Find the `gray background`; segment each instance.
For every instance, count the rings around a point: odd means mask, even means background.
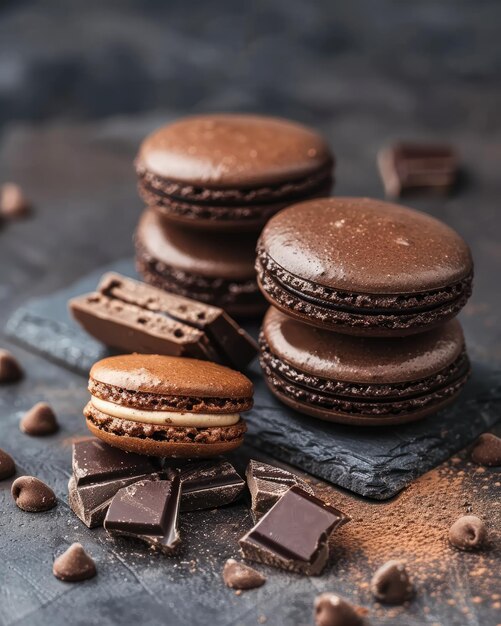
[[[0,3],[0,170],[2,179],[16,178],[41,205],[55,185],[62,185],[58,200],[49,204],[35,223],[12,228],[2,242],[0,316],[24,299],[26,292],[47,293],[105,262],[130,255],[130,238],[141,206],[136,194],[131,165],[139,140],[155,126],[180,115],[207,110],[260,111],[294,118],[324,130],[338,158],[336,194],[382,195],[375,163],[377,148],[394,138],[451,139],[462,153],[469,184],[458,198],[409,201],[412,205],[436,212],[466,236],[475,249],[477,304],[489,330],[481,339],[501,358],[501,328],[498,308],[489,303],[492,266],[500,263],[498,210],[501,182],[499,175],[501,88],[500,3],[493,0],[428,0],[412,3],[395,0],[338,2],[297,0],[234,2],[227,0],[181,2],[109,0],[24,2],[7,2]],[[65,246],[57,239],[56,220],[68,231]],[[25,242],[37,238],[37,251],[22,249]],[[51,266],[44,264],[44,253],[51,250]],[[93,158],[94,164],[82,171],[82,162]],[[95,235],[80,236],[82,229]]]

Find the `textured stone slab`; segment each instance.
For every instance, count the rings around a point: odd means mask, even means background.
[[[383,428],[361,428],[326,423],[300,415],[278,402],[267,389],[257,363],[253,364],[249,373],[255,385],[255,406],[248,415],[249,430],[246,441],[282,461],[296,466],[314,475],[364,496],[379,499],[386,499],[392,497],[417,477],[439,464],[458,450],[466,446],[501,417],[501,371],[477,360],[473,365],[473,375],[457,403],[419,423]],[[93,362],[108,355],[107,349],[80,329],[69,316],[66,304],[69,298],[94,289],[102,273],[111,269],[131,276],[135,274],[132,260],[124,260],[96,271],[67,288],[47,297],[30,301],[12,315],[7,324],[6,331],[8,335],[49,358],[85,375]],[[257,325],[246,329],[256,336],[258,330]]]
[[[363,428],[325,423],[298,414],[281,405],[267,390],[262,379],[256,379],[256,404],[248,416],[249,430],[247,438],[250,443],[280,460],[297,466],[305,471],[364,496],[379,499],[386,499],[392,497],[417,477],[439,464],[470,443],[482,432],[489,429],[501,416],[501,373],[478,362],[473,362],[473,375],[456,403],[437,414],[423,421],[400,426]]]

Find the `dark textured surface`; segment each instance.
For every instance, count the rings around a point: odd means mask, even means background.
[[[132,235],[142,204],[136,192],[132,161],[142,138],[155,127],[183,114],[213,110],[253,111],[288,116],[324,131],[337,157],[336,194],[383,196],[375,160],[378,147],[395,138],[452,141],[459,151],[468,178],[454,197],[408,199],[406,203],[434,214],[456,228],[472,245],[476,268],[474,295],[462,316],[472,360],[492,364],[501,362],[500,228],[501,89],[500,4],[493,1],[427,0],[417,3],[359,0],[337,4],[328,0],[261,0],[243,5],[225,0],[182,2],[94,0],[69,6],[56,0],[10,2],[0,8],[0,178],[20,183],[35,203],[34,218],[0,228],[0,329],[13,311],[32,297],[53,293],[94,269],[132,255]],[[88,397],[82,377],[19,348],[2,336],[0,341],[20,358],[28,376],[20,386],[0,389],[0,446],[13,454],[21,472],[33,473],[53,486],[61,504],[52,511],[34,517],[15,508],[9,493],[9,481],[0,483],[0,626],[62,626],[67,624],[199,626],[255,626],[263,615],[272,626],[298,626],[312,623],[313,598],[320,591],[334,591],[368,607],[371,626],[400,623],[409,626],[489,626],[501,623],[500,612],[487,597],[480,604],[472,599],[482,592],[481,579],[467,576],[477,561],[475,555],[456,554],[445,574],[431,571],[408,609],[396,619],[385,609],[378,610],[354,574],[368,582],[372,573],[363,555],[339,548],[321,579],[307,579],[267,569],[268,582],[260,589],[237,596],[220,581],[224,560],[237,556],[237,539],[252,525],[249,511],[243,504],[213,513],[199,512],[183,515],[181,529],[186,543],[182,554],[172,560],[148,554],[143,547],[108,540],[102,530],[88,531],[65,506],[71,454],[68,438],[86,434],[81,411]],[[68,585],[51,575],[53,557],[78,540],[97,561],[98,577],[82,584]],[[25,437],[17,427],[21,414],[39,400],[50,401],[63,427],[59,434],[46,440]],[[480,493],[492,502],[491,511],[499,500],[492,481],[482,483],[479,474],[469,501],[475,504]],[[330,488],[334,505],[343,493]],[[243,466],[248,452],[242,450],[237,459]],[[445,590],[437,594],[437,575]]]
[[[473,374],[458,401],[437,414],[417,423],[399,426],[378,428],[364,428],[330,424],[298,414],[277,401],[267,389],[257,364],[253,364],[251,372],[255,390],[255,407],[246,416],[249,428],[246,440],[276,458],[295,465],[312,474],[364,496],[379,499],[392,497],[413,480],[470,443],[499,419],[501,414],[501,369],[489,363],[478,361],[473,364]],[[104,357],[107,353],[103,346],[89,337],[68,315],[66,302],[73,296],[94,290],[102,274],[116,270],[128,275],[134,275],[133,262],[124,260],[96,271],[61,292],[29,302],[15,312],[6,325],[7,334],[56,361],[69,366],[86,376],[95,359]],[[256,325],[247,329],[256,334]]]

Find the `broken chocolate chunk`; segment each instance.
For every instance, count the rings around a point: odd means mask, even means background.
[[[108,508],[112,499],[120,489],[134,483],[144,479],[153,480],[160,480],[164,475],[159,472],[138,475],[117,479],[113,479],[99,483],[95,483],[81,486],[77,486],[74,476],[69,479],[68,486],[68,502],[72,510],[83,523],[90,528],[102,525],[104,521]]]
[[[257,346],[254,340],[227,315],[222,309],[170,293],[118,274],[111,273],[103,276],[96,292],[71,299],[69,306],[74,318],[84,327],[87,332],[110,347],[126,352],[150,353],[195,358],[217,362],[240,370],[244,369],[257,354]]]
[[[148,543],[151,547],[162,551],[167,554],[173,553],[180,542],[178,527],[178,516],[180,501],[180,484],[179,477],[175,476],[172,480],[162,480],[158,481],[142,480],[119,490],[111,502],[104,523],[105,528],[111,535],[122,535],[132,537]]]
[[[180,472],[181,488],[181,511],[189,511],[219,507],[235,501],[242,493],[245,487],[245,482],[229,462],[222,460],[210,461],[191,463],[183,466]]]
[[[246,470],[246,474],[247,484],[251,495],[252,507],[251,511],[255,522],[261,518],[279,499],[290,487],[296,485],[305,491],[313,495],[313,489],[304,480],[292,473],[284,469],[254,460],[250,460]]]
[[[378,165],[385,189],[386,195],[390,197],[398,197],[407,193],[426,191],[432,191],[442,193],[450,191],[457,181],[458,173],[458,158],[455,152],[450,146],[442,145],[411,143],[398,143],[380,151],[378,155]]]
[[[70,506],[76,515],[90,528],[102,525],[111,500],[120,489],[142,480],[159,480],[172,479],[178,472],[182,486],[181,511],[190,511],[224,506],[236,500],[245,489],[245,482],[230,463],[222,459],[182,463],[179,470],[176,462],[162,470],[158,459],[130,453],[107,445],[95,438],[73,444],[73,474],[68,483],[68,497]]]
[[[152,480],[159,479],[162,475],[159,471],[159,466],[157,460],[127,452],[111,447],[96,439],[89,440],[75,443],[73,447],[73,475],[70,479],[68,485],[69,505],[77,516],[90,528],[102,525],[111,500],[120,489],[138,481],[148,478]]]
[[[239,590],[246,590],[256,588],[262,586],[266,581],[266,577],[253,568],[249,566],[232,559],[228,559],[224,565],[223,574],[223,578],[226,585],[231,588]]]
[[[89,579],[95,576],[97,572],[94,560],[86,552],[80,543],[73,543],[65,552],[55,559],[53,566],[53,574],[59,579],[66,582],[78,582]]]
[[[290,571],[312,575],[320,574],[328,560],[328,540],[332,532],[349,519],[342,512],[296,486],[292,486],[240,541],[241,551],[244,558],[274,566]]]
[[[149,457],[128,452],[109,446],[97,439],[88,439],[90,440],[74,443],[73,450],[72,467],[77,486],[124,477],[149,473],[158,468],[155,460]]]

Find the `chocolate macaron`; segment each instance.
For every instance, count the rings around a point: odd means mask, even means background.
[[[188,225],[221,229],[243,230],[259,228],[273,214],[288,204],[316,196],[328,195],[332,185],[333,156],[323,138],[314,131],[299,124],[281,119],[253,115],[231,114],[212,114],[185,118],[157,130],[145,139],[140,148],[136,161],[140,192],[147,205],[158,207],[169,219]]]
[[[232,315],[247,316],[262,313],[266,307],[266,303],[257,285],[255,270],[255,238],[252,234],[240,233],[229,237],[227,233],[211,232],[202,233],[193,229],[186,229],[170,222],[153,207],[143,212],[136,233],[136,259],[137,269],[147,283],[172,293],[190,298],[222,308]]]
[[[263,293],[270,302],[287,314],[312,325],[349,334],[376,336],[409,335],[434,327],[455,316],[465,304],[471,293],[473,266],[470,250],[464,240],[451,228],[429,215],[398,205],[366,198],[324,198],[293,205],[272,218],[264,229],[259,240],[257,261],[258,281]]]
[[[260,339],[262,368],[269,388],[281,401],[299,412],[329,421],[362,425],[377,425],[401,423],[419,419],[437,411],[452,401],[466,382],[470,368],[460,324],[457,320],[451,320],[433,330],[403,338],[382,338],[356,337],[320,329],[294,320],[271,307],[265,317]]]
[[[194,359],[154,355],[131,354],[106,358],[94,364],[90,372],[89,385],[91,399],[84,410],[89,430],[97,437],[110,445],[129,451],[150,456],[196,458],[222,454],[238,447],[242,443],[246,426],[239,413],[252,408],[253,385],[244,375],[218,364]]]

